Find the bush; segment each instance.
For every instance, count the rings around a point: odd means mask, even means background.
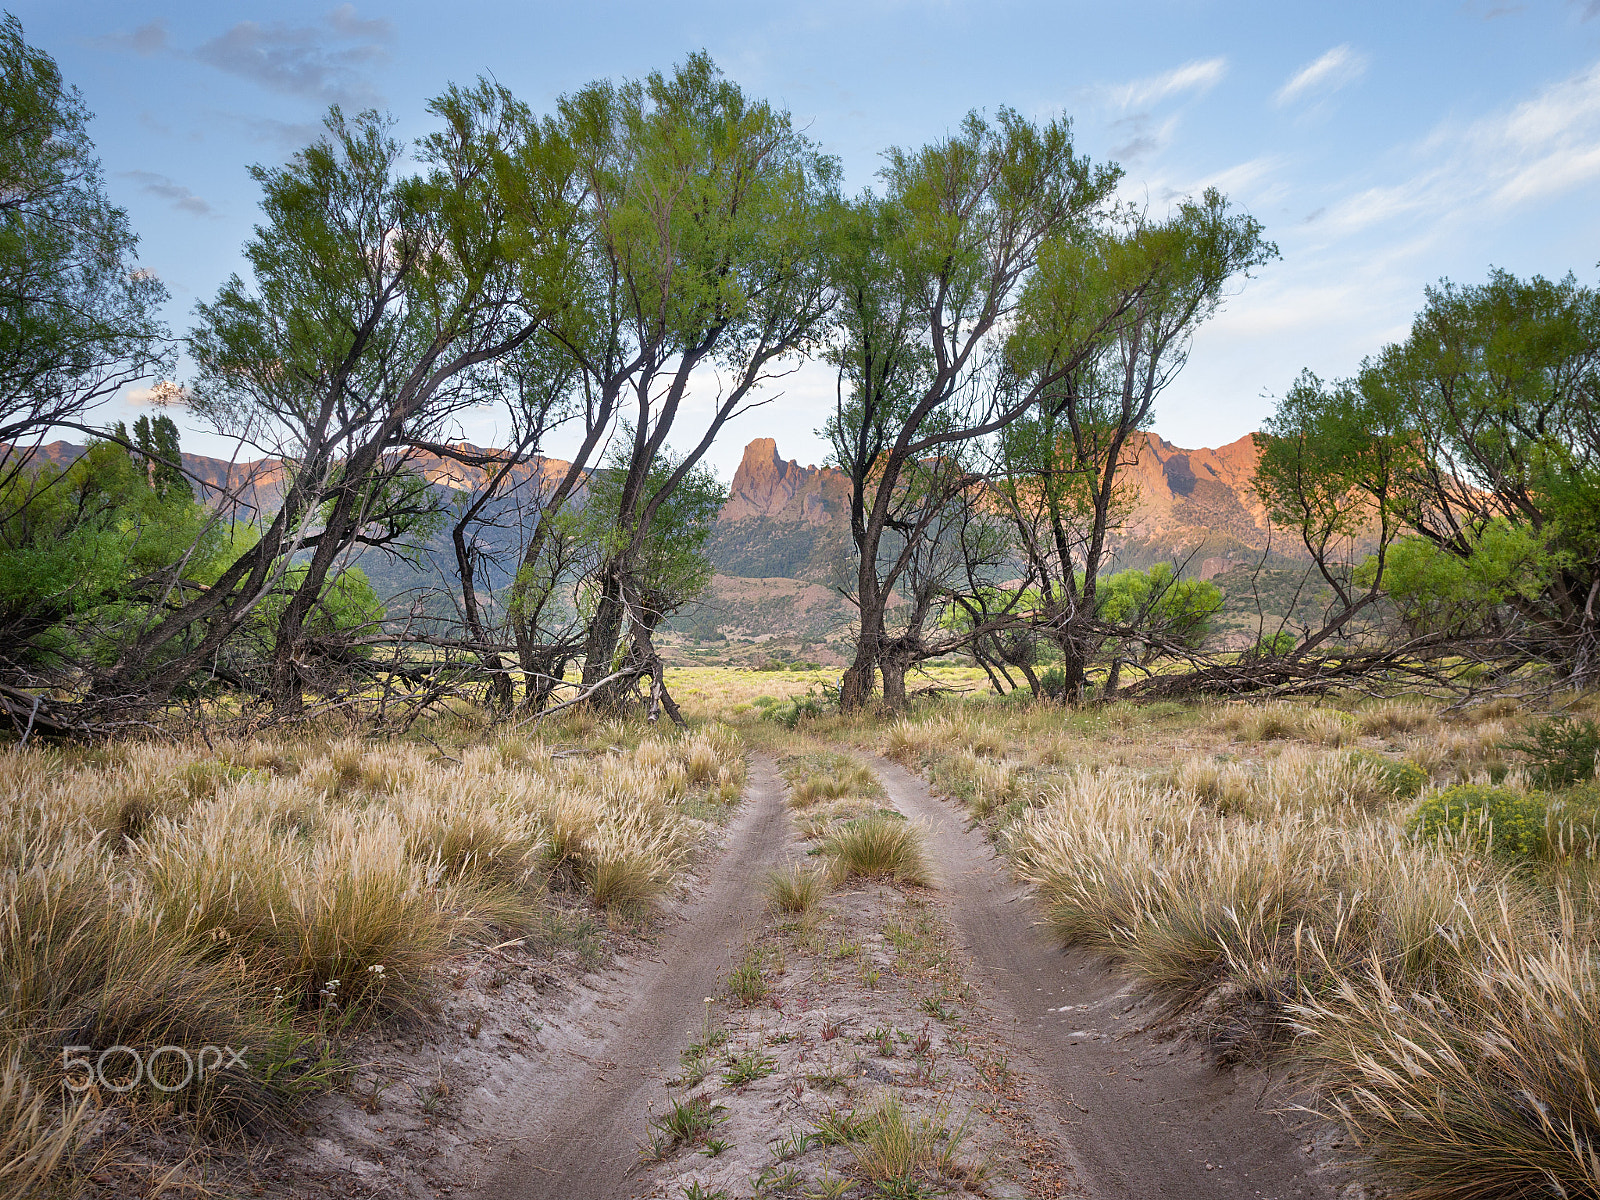
[[[1546,805],[1543,796],[1519,792],[1509,788],[1468,784],[1447,788],[1426,798],[1408,825],[1408,831],[1426,840],[1444,839],[1466,845],[1482,848],[1504,857],[1525,858],[1542,854],[1546,847]]]
[[[809,692],[804,696],[782,701],[763,709],[761,718],[775,721],[791,729],[796,728],[801,720],[821,717],[826,712],[826,696],[815,692]]]
[[[899,883],[924,885],[928,882],[929,874],[923,847],[921,831],[898,816],[882,813],[848,822],[830,837],[825,848],[841,877],[888,877]]]
[[[1529,726],[1526,737],[1506,743],[1506,749],[1523,753],[1530,761],[1530,778],[1536,787],[1552,790],[1564,788],[1596,777],[1597,758],[1600,754],[1600,727],[1594,720],[1575,720],[1566,716],[1558,716]]]

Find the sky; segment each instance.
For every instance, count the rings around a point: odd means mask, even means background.
[[[282,162],[314,137],[328,104],[388,110],[407,139],[430,129],[425,103],[448,83],[490,75],[540,111],[591,79],[639,77],[703,48],[745,90],[780,105],[841,164],[849,191],[872,186],[886,147],[920,145],[948,134],[968,111],[1009,106],[1032,118],[1072,117],[1079,151],[1124,167],[1123,196],[1157,214],[1212,185],[1263,223],[1282,256],[1242,283],[1194,341],[1189,363],[1158,404],[1154,429],[1179,447],[1219,446],[1256,429],[1302,368],[1336,379],[1406,331],[1432,281],[1481,282],[1490,267],[1600,283],[1600,0],[1314,2],[1065,2],[617,3],[272,3],[10,0],[29,41],[52,54],[96,115],[91,127],[111,193],[141,237],[140,260],[170,288],[169,322],[180,335],[193,324],[193,308],[244,266],[241,250],[259,217],[250,164]],[[727,480],[751,437],[775,437],[783,457],[821,463],[827,448],[817,434],[834,396],[832,372],[814,364],[782,380],[781,395],[730,425],[709,458]],[[187,450],[229,452],[176,412]],[[489,444],[497,432],[489,415],[468,417],[462,435]],[[105,421],[139,412],[138,392],[99,411]]]

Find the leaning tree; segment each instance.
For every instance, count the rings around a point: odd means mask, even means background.
[[[204,668],[267,597],[291,581],[292,593],[278,612],[269,675],[270,698],[279,714],[301,709],[305,626],[352,546],[392,547],[412,536],[433,505],[409,461],[413,444],[439,441],[454,414],[480,397],[471,372],[513,353],[538,331],[563,292],[569,229],[576,216],[563,141],[501,88],[485,83],[471,89],[452,88],[430,105],[444,127],[420,142],[423,171],[407,172],[403,148],[376,112],[348,118],[335,107],[326,121],[327,134],[281,167],[256,167],[265,218],[246,250],[251,280],[233,279],[200,312],[189,346],[199,368],[190,406],[211,423],[282,462],[287,477],[283,500],[254,543],[208,588],[167,606],[94,681],[95,696],[161,695]],[[537,198],[539,219],[511,224],[504,198],[507,171],[542,175],[515,190]],[[305,570],[286,574],[294,556],[305,556]]]

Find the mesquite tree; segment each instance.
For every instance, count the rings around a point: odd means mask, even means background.
[[[1574,686],[1600,683],[1600,294],[1574,280],[1523,279],[1495,270],[1483,285],[1430,287],[1408,338],[1365,363],[1355,378],[1328,386],[1306,373],[1286,395],[1257,442],[1262,454],[1256,483],[1275,520],[1295,527],[1335,597],[1326,622],[1290,655],[1300,657],[1334,637],[1348,642],[1353,619],[1385,608],[1410,653],[1553,665]]]
[[[189,341],[199,369],[192,406],[215,426],[282,460],[289,475],[282,505],[249,548],[203,593],[178,606],[131,643],[96,685],[101,696],[133,687],[158,694],[201,668],[281,581],[290,555],[309,555],[278,618],[269,687],[275,711],[293,713],[303,704],[298,658],[302,628],[351,546],[389,546],[406,536],[426,497],[409,468],[406,452],[417,441],[439,441],[453,413],[479,397],[470,372],[514,352],[538,330],[556,294],[537,286],[561,277],[575,206],[566,186],[568,159],[562,140],[499,87],[483,83],[472,89],[452,88],[430,105],[444,127],[420,143],[424,171],[406,173],[402,148],[375,112],[348,118],[333,108],[325,136],[281,168],[256,167],[266,220],[246,249],[252,282],[234,277],[200,313],[201,323]],[[513,229],[502,198],[508,172],[541,174],[517,193],[540,198],[542,217]],[[181,654],[157,653],[198,627]]]
[[[1096,595],[1100,579],[1113,564],[1110,541],[1129,504],[1123,472],[1136,462],[1158,398],[1185,364],[1194,331],[1220,308],[1228,284],[1277,253],[1251,216],[1231,212],[1222,195],[1209,190],[1201,200],[1183,203],[1169,219],[1155,222],[1139,214],[1097,234],[1089,257],[1098,267],[1096,278],[1080,278],[1075,285],[1104,292],[1103,306],[1121,313],[1117,322],[1071,369],[1037,388],[1038,404],[998,438],[998,493],[1013,521],[1020,548],[1040,591],[1031,623],[1061,651],[1067,696],[1082,699],[1087,669],[1108,639],[1125,640],[1135,632],[1107,624]]]
[[[87,128],[90,117],[76,88],[65,84],[53,59],[25,42],[20,22],[8,13],[0,22],[0,469],[13,475],[27,458],[17,443],[38,438],[52,426],[83,421],[87,410],[128,384],[170,366],[170,347],[157,312],[167,293],[155,276],[134,267],[136,241],[123,210],[109,203]]]
[[[851,477],[851,531],[858,558],[853,601],[860,613],[854,660],[844,675],[840,702],[847,711],[867,703],[881,674],[884,702],[903,707],[905,670],[929,652],[919,628],[890,629],[890,601],[951,501],[983,478],[967,468],[960,447],[1001,430],[1035,404],[1043,392],[1070,372],[1120,313],[1103,305],[1105,290],[1073,288],[1067,279],[1089,270],[1082,251],[1120,173],[1075,154],[1068,121],[1037,126],[1004,109],[993,126],[973,113],[954,135],[916,151],[890,150],[882,192],[839,206],[830,262],[839,299],[839,332],[831,352],[839,374],[839,400],[826,429],[836,462]]]
[[[513,603],[520,643],[537,644],[527,618],[544,600],[543,585],[552,573],[536,569],[562,507],[577,491],[618,418],[626,418],[615,514],[616,534],[594,577],[594,604],[583,649],[585,690],[609,679],[620,686],[660,665],[649,643],[653,620],[640,571],[656,517],[695,470],[727,421],[756,401],[766,383],[819,335],[830,303],[819,254],[822,200],[837,167],[794,129],[788,114],[744,95],[705,55],[693,55],[672,73],[617,85],[598,82],[561,101],[559,115],[585,188],[581,279],[568,305],[551,323],[551,335],[568,351],[581,381],[586,435],[528,544]],[[669,434],[682,439],[684,417],[699,412],[684,451],[664,473]]]

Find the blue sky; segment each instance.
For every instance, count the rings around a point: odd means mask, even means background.
[[[1428,281],[1481,279],[1491,264],[1517,272],[1600,278],[1600,0],[1344,3],[913,3],[741,4],[361,3],[12,2],[29,40],[53,54],[97,115],[92,128],[113,194],[142,236],[141,257],[172,289],[171,324],[186,330],[192,308],[241,265],[239,251],[257,216],[249,163],[280,161],[312,136],[329,102],[391,110],[408,137],[426,129],[425,100],[448,82],[490,73],[538,109],[593,78],[639,76],[703,47],[746,89],[783,105],[842,163],[851,189],[871,184],[882,148],[939,138],[970,109],[1009,105],[1031,116],[1072,115],[1081,150],[1125,166],[1124,194],[1161,212],[1177,198],[1214,184],[1261,220],[1282,251],[1197,338],[1189,364],[1158,406],[1156,431],[1182,446],[1218,445],[1254,430],[1302,366],[1336,377],[1406,329]],[[832,376],[816,367],[785,380],[782,398],[733,424],[712,459],[726,478],[749,437],[775,436],[785,456],[820,462],[826,451],[814,434],[832,397]],[[479,420],[464,431],[479,441],[493,439],[493,426]],[[185,446],[218,453],[222,444],[194,435]],[[133,410],[125,402],[103,410],[106,420]]]

